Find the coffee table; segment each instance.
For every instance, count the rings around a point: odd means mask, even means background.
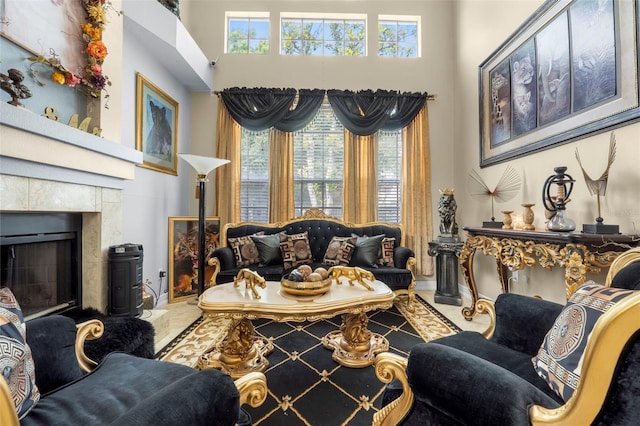
[[[343,313],[340,329],[329,333],[322,339],[323,347],[333,350],[332,358],[343,366],[358,368],[373,364],[376,354],[390,349],[386,338],[369,330],[367,312],[392,307],[395,295],[385,283],[379,281],[367,282],[374,290],[368,290],[360,285],[349,285],[347,279],[333,280],[329,291],[323,295],[311,296],[294,296],[283,291],[279,282],[267,282],[265,289],[256,287],[259,299],[240,280],[238,288],[232,283],[222,284],[209,288],[200,296],[198,304],[205,318],[217,318],[222,317],[231,319],[226,337],[204,353],[198,361],[198,368],[218,368],[237,378],[254,371],[264,372],[269,364],[265,356],[274,349],[271,340],[256,336],[251,320],[261,318],[271,319],[280,322],[299,322],[331,318]]]

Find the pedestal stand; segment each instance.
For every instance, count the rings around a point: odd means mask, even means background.
[[[428,255],[436,257],[436,271],[437,287],[434,299],[436,303],[440,303],[452,305],[461,306],[462,302],[458,287],[458,270],[459,258],[463,243],[459,241],[457,237],[445,238],[440,237],[435,241],[429,242]]]

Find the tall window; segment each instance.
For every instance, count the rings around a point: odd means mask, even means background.
[[[281,55],[348,56],[366,56],[366,15],[344,15],[332,14],[328,15],[306,14],[286,14],[281,17]]]
[[[379,132],[378,137],[378,220],[393,223],[400,223],[401,189],[402,179],[401,181],[402,149],[402,130],[390,132]]]
[[[392,16],[380,15],[378,23],[378,56],[403,57],[410,57],[414,58],[420,56],[419,43],[420,17],[398,16]]]
[[[245,221],[262,222],[268,222],[269,164],[269,131],[254,132],[243,129],[241,140],[241,175],[240,194],[241,220]]]
[[[341,218],[343,209],[344,145],[344,129],[335,116],[328,102],[324,102],[314,120],[304,130],[294,133],[294,193],[295,215],[299,216],[310,208],[320,208],[328,215]]]
[[[270,32],[269,13],[257,12],[226,12],[226,43],[225,50],[227,53],[250,54],[269,54],[269,38]]]

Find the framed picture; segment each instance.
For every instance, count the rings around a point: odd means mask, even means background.
[[[171,303],[186,299],[197,295],[198,291],[198,217],[169,217],[169,240],[168,244],[169,250],[169,302]],[[205,289],[210,286],[209,282],[214,268],[208,265],[208,255],[219,246],[220,221],[218,217],[208,217],[205,222]]]
[[[137,78],[136,117],[136,150],[143,152],[143,167],[170,174],[177,175],[178,125],[178,103],[170,97],[157,86],[138,73]]]
[[[637,0],[602,1],[584,0],[549,0],[484,62],[479,66],[480,112],[480,166],[484,167],[526,155],[640,119],[640,110],[638,80],[638,22],[640,14]]]

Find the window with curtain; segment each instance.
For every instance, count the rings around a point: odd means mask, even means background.
[[[294,193],[295,215],[299,216],[310,208],[320,208],[328,215],[341,218],[343,205],[344,151],[344,129],[335,116],[328,102],[324,101],[314,120],[304,129],[294,134]]]
[[[380,15],[378,18],[378,55],[386,57],[404,57],[411,58],[420,57],[419,37],[420,25],[420,17],[408,16],[400,16]]]
[[[240,196],[241,220],[245,221],[260,222],[268,222],[269,163],[269,131],[255,132],[244,129],[242,129],[241,148],[241,175]]]
[[[287,13],[281,15],[281,55],[348,56],[366,56],[366,15],[322,14],[309,14]]]
[[[400,223],[401,188],[402,143],[402,130],[396,131],[384,131],[378,133],[378,220],[381,221],[395,223]]]
[[[269,54],[269,49],[270,22],[268,12],[226,12],[226,25],[225,52],[236,54]]]

